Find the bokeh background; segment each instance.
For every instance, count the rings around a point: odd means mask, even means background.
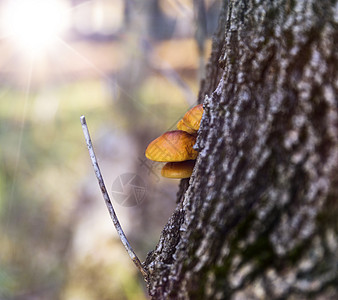
[[[143,194],[138,204],[127,206],[112,199],[121,223],[134,249],[142,261],[156,245],[162,228],[173,211],[179,181],[160,178],[161,165],[145,160],[144,153],[147,144],[166,131],[174,128],[177,122],[195,102],[199,84],[211,47],[211,33],[216,29],[220,0],[91,0],[20,0],[2,1],[0,3],[0,299],[147,299],[144,284],[118,238],[104,203],[90,162],[79,118],[85,114],[104,179],[111,196],[113,183],[122,182],[121,193],[127,196],[134,192],[122,179],[124,174],[133,174],[142,179]]]

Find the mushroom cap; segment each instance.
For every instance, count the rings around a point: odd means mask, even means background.
[[[177,129],[187,132],[190,134],[196,134],[197,132],[197,131],[191,128],[184,123],[183,119],[181,119],[177,124]]]
[[[184,131],[178,130],[166,132],[162,135],[150,143],[147,148],[145,154],[147,158],[154,161],[163,162],[178,162],[188,160],[196,159],[198,152],[192,148],[196,141],[196,137]]]
[[[197,131],[199,128],[203,113],[203,106],[204,105],[200,104],[191,109],[184,115],[183,119],[182,119],[186,126],[190,127],[192,129]]]
[[[161,175],[164,177],[169,178],[179,179],[192,177],[191,176],[195,164],[195,160],[187,160],[189,161],[175,162],[169,162],[164,165],[161,171]]]

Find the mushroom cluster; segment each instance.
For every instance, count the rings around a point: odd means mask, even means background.
[[[203,113],[203,106],[201,104],[190,109],[178,123],[177,126],[177,130],[165,132],[165,133],[150,143],[147,148],[145,154],[148,159],[159,162],[166,162],[162,169],[161,174],[163,177],[179,179],[182,178],[189,178],[192,173],[198,153],[198,152],[192,148],[196,141],[197,131],[198,131]]]

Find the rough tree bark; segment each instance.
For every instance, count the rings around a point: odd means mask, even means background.
[[[194,172],[189,182],[182,180],[178,206],[163,231],[156,249],[149,254],[144,264],[149,274],[148,289],[152,299],[338,299],[338,118],[337,37],[338,1],[318,0],[234,1],[224,2],[218,30],[214,38],[212,54],[199,97],[205,109],[196,146],[200,152]]]

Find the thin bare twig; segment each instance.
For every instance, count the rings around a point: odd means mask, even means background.
[[[115,227],[122,243],[127,251],[130,257],[136,266],[142,274],[146,281],[147,274],[138,258],[127,239],[127,238],[120,224],[112,204],[109,195],[105,186],[104,182],[94,151],[90,136],[85,117],[81,116],[80,118],[82,126],[83,131],[89,152],[92,163],[99,185],[104,199],[112,220]]]

